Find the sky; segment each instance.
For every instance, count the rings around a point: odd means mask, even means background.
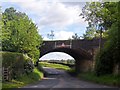
[[[3,13],[5,9],[11,7],[13,7],[18,11],[26,13],[33,22],[37,25],[39,34],[42,35],[44,41],[45,40],[51,40],[51,38],[47,35],[50,34],[51,34],[51,30],[53,30],[54,35],[53,39],[56,40],[66,40],[73,37],[71,36],[74,35],[76,33],[79,35],[77,36],[81,36],[85,33],[87,25],[88,25],[87,22],[84,21],[84,19],[81,19],[83,18],[79,16],[82,11],[82,7],[85,5],[85,1],[96,1],[94,0],[0,0],[0,6],[2,6],[2,11]],[[65,58],[67,57],[71,59],[71,57],[67,55],[60,54],[56,53],[56,59],[59,55]],[[45,57],[50,58],[51,58],[55,56],[55,53],[53,53],[53,55],[51,54]],[[60,58],[59,56],[58,58]],[[43,59],[45,59],[44,57]]]
[[[25,1],[19,0],[5,0],[3,1],[1,0],[2,10],[3,12],[6,8],[13,7],[18,11],[23,12],[25,12],[27,14],[38,27],[39,34],[42,35],[43,39],[46,40],[51,40],[48,34],[51,34],[51,30],[53,30],[54,36],[54,40],[59,40],[59,39],[63,40],[67,40],[68,38],[72,38],[72,34],[73,36],[75,32],[76,33],[80,36],[82,36],[86,29],[87,23],[79,16],[81,12],[82,8],[85,4],[85,2],[61,2],[57,0],[53,0],[55,1],[53,3],[52,0],[23,0]]]

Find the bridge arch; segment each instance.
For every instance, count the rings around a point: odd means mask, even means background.
[[[90,70],[92,68],[91,65],[92,59],[92,55],[83,49],[78,48],[80,49],[76,49],[65,47],[58,47],[60,48],[55,48],[47,51],[45,52],[41,52],[40,57],[40,58],[45,55],[52,52],[61,52],[65,53],[69,55],[75,59],[75,67],[76,71],[81,72]]]
[[[75,60],[76,64],[76,71],[82,72],[83,70],[83,72],[93,70],[94,68],[94,57],[96,53],[96,52],[99,48],[99,39],[85,40],[87,39],[81,39],[79,40],[57,40],[47,41],[43,41],[43,43],[40,47],[40,57],[41,57],[46,54],[52,52],[63,52],[68,54],[73,57],[76,61]],[[101,41],[102,48],[104,46],[104,42],[107,40],[102,39],[102,43]],[[36,64],[38,64],[39,61],[38,60]]]
[[[64,47],[59,47],[61,48],[55,48],[40,54],[40,58],[44,55],[49,53],[52,52],[63,52],[71,56],[75,59],[81,58],[82,59],[91,59],[92,57],[92,55],[89,55],[91,54],[86,51],[82,49],[77,50],[75,49],[68,48]]]

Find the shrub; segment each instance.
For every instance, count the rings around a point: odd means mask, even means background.
[[[12,80],[12,78],[16,78],[24,74],[25,73],[27,73],[32,72],[33,68],[32,60],[28,57],[25,55],[20,53],[10,52],[0,52],[1,55],[2,53],[2,67],[10,69],[9,70],[9,75],[11,76],[9,76]]]
[[[112,54],[112,49],[105,49],[100,52],[98,54],[96,59],[96,63],[95,72],[97,76],[107,74],[112,74],[113,73],[114,63],[113,57]]]

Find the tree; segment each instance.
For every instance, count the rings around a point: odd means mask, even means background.
[[[97,38],[98,37],[98,33],[97,35],[96,31],[94,27],[87,27],[86,33],[84,35],[83,33],[83,38],[86,39],[90,39]]]
[[[54,32],[55,31],[51,30],[51,34],[47,34],[48,38],[49,38],[53,40],[53,38],[55,35],[54,36]]]
[[[3,16],[2,21],[4,25],[3,24],[2,31],[2,47],[3,51],[4,51],[18,52],[28,54],[31,58],[35,60],[39,58],[40,53],[39,51],[39,47],[42,42],[42,38],[41,37],[38,33],[37,29],[38,29],[37,27],[28,16],[24,13],[16,11],[13,7],[9,7],[11,8],[7,8],[2,15]]]
[[[105,44],[104,48],[98,53],[98,57],[96,59],[96,66],[95,70],[97,75],[109,74],[113,73],[113,69],[117,64],[120,68],[120,61],[117,61],[120,59],[119,52],[119,44],[120,46],[119,41],[120,41],[118,35],[119,37],[118,30],[120,22],[120,18],[119,17],[120,15],[118,10],[120,2],[93,2],[91,3],[86,3],[85,7],[83,8],[81,16],[83,16],[83,19],[84,17],[86,21],[88,21],[89,28],[93,27],[97,30],[96,31],[100,30],[100,28],[101,26],[106,33],[107,33],[106,37],[107,41]],[[90,29],[86,32],[90,32],[92,30]],[[88,33],[89,38],[91,34],[92,33]]]
[[[118,13],[117,12],[113,10],[117,8],[116,6],[116,2],[88,2],[90,3],[85,3],[87,4],[83,7],[82,12],[80,15],[81,16],[84,18],[85,18],[86,22],[87,20],[88,22],[89,27],[95,27],[97,31],[97,28],[98,30],[99,26],[103,26],[104,28],[104,30],[108,30],[109,26],[110,28],[111,26],[115,21],[116,23],[117,18],[114,16]]]
[[[88,25],[89,25],[87,28],[86,34],[84,36],[86,39],[86,35],[88,39],[89,38],[91,38],[92,35],[93,36],[96,37],[96,35],[99,36],[99,34],[94,33],[96,32],[100,32],[100,31],[102,27],[103,37],[106,37],[107,35],[107,33],[112,24],[116,22],[117,21],[117,17],[116,16],[117,12],[114,10],[118,7],[115,6],[117,5],[116,2],[87,2],[85,6],[83,7],[82,12],[80,15],[81,16],[87,21],[88,21]],[[92,30],[92,33],[91,30],[93,27],[95,31]],[[89,35],[90,37],[89,37],[88,37]]]
[[[100,30],[96,30],[95,27],[87,27],[87,29],[85,33],[84,35],[83,33],[83,38],[86,39],[101,38],[100,37]],[[107,32],[109,31],[103,31],[102,29],[102,38],[106,38],[107,36]]]
[[[0,7],[0,41],[2,41],[1,39],[2,33],[1,31],[3,23],[2,22],[2,16],[1,5]],[[0,50],[2,50],[2,43],[0,42]]]
[[[80,38],[77,34],[76,32],[72,37],[72,39],[77,40],[81,39]]]

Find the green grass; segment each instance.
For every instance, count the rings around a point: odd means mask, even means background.
[[[89,72],[85,73],[82,73],[78,74],[78,77],[83,80],[91,81],[96,83],[108,85],[115,86],[120,86],[120,76],[112,75],[105,75],[97,77],[94,73],[91,72],[87,73]]]
[[[44,62],[40,62],[40,65],[43,67],[49,67],[58,69],[63,70],[67,70],[65,71],[72,69],[68,66],[60,64],[56,64]]]
[[[41,78],[42,80],[43,74],[43,73],[39,71],[39,70],[35,68],[33,72],[27,75],[28,74],[25,74],[17,79],[15,80],[10,81],[12,82],[6,82],[2,83],[2,88],[18,88],[26,85],[32,83],[34,83],[40,80]]]

